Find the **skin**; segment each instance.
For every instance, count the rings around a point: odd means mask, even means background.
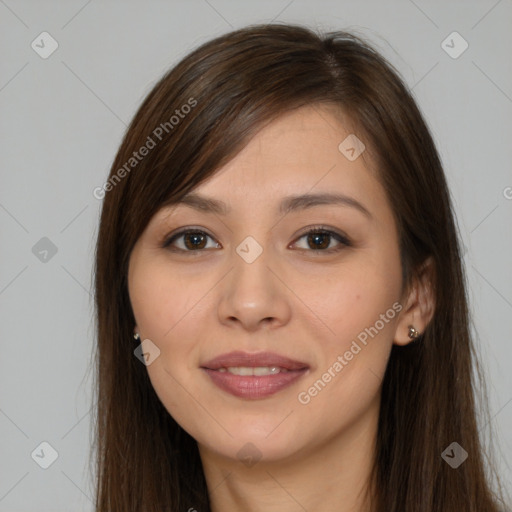
[[[149,339],[160,349],[160,355],[146,368],[156,393],[173,418],[197,440],[209,491],[213,511],[291,511],[302,510],[354,512],[366,510],[363,498],[374,454],[382,381],[392,344],[409,344],[408,325],[422,332],[431,318],[433,309],[428,272],[403,293],[397,231],[390,204],[366,157],[349,161],[337,148],[350,132],[331,108],[318,105],[301,108],[281,116],[257,133],[236,157],[193,191],[226,202],[233,210],[228,216],[198,211],[183,205],[162,209],[151,220],[132,251],[129,268],[129,292],[140,340]],[[235,350],[250,352],[272,351],[309,364],[309,372],[290,386],[263,400],[240,399],[219,389],[199,367],[215,356]],[[375,324],[397,301],[403,307],[361,349],[306,405],[298,400],[298,393],[307,391],[349,348],[363,330]],[[350,206],[323,205],[283,215],[276,212],[280,199],[289,194],[336,192],[350,196],[366,206],[371,218]],[[174,241],[175,252],[161,243],[172,233],[185,226],[205,231],[209,235],[198,250],[183,236]],[[346,235],[353,245],[345,247],[333,237],[308,243],[307,228],[320,224]],[[249,264],[235,250],[248,235],[256,239],[264,252]],[[242,462],[237,454],[249,442],[256,448],[245,448],[260,458],[253,466]],[[342,247],[338,252],[313,251],[318,247]]]

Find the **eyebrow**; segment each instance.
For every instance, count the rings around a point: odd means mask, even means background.
[[[354,198],[342,194],[326,193],[317,193],[315,194],[307,194],[288,196],[282,199],[278,208],[278,213],[282,214],[286,214],[293,211],[302,210],[321,205],[332,205],[353,207],[372,220],[372,216],[367,208]],[[220,215],[227,215],[231,212],[231,208],[224,202],[216,199],[206,197],[193,192],[190,192],[176,202],[172,203],[175,206],[185,205],[197,210],[209,213],[214,213]]]

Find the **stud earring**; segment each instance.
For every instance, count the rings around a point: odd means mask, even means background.
[[[412,325],[408,325],[409,331],[408,335],[410,339],[415,339],[419,337],[420,336],[420,332],[415,329]]]
[[[134,336],[133,336],[136,341],[140,341],[140,334],[138,333],[134,333]]]

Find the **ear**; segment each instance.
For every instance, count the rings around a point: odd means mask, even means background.
[[[410,289],[404,299],[405,306],[400,313],[395,333],[394,344],[402,346],[409,344],[413,340],[409,336],[409,326],[413,326],[422,335],[432,318],[435,310],[435,300],[433,288],[434,276],[434,266],[432,257],[429,257],[420,267],[417,274],[414,278]]]

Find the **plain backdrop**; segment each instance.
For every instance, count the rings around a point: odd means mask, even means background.
[[[94,188],[103,185],[125,130],[140,103],[163,73],[199,44],[232,29],[259,22],[294,22],[325,30],[349,29],[369,39],[399,70],[415,96],[429,124],[442,157],[454,201],[464,247],[474,327],[490,393],[491,422],[480,426],[495,439],[500,472],[511,493],[512,425],[512,240],[510,226],[512,218],[512,58],[512,0],[449,1],[403,0],[398,1],[290,0],[248,2],[223,0],[161,1],[30,1],[0,0],[0,173],[0,223],[1,227],[0,268],[1,355],[0,369],[0,511],[92,511],[93,488],[89,473],[89,438],[92,402],[92,380],[89,366],[94,339],[92,265],[101,201],[92,196]]]

